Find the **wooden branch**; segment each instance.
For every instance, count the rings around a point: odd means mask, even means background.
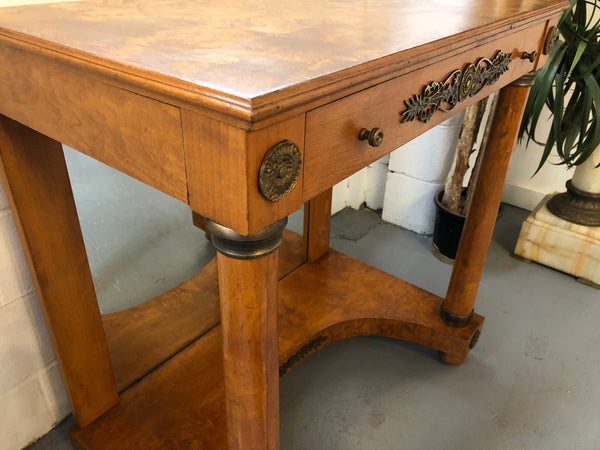
[[[476,185],[481,165],[482,158],[486,148],[491,128],[494,121],[498,99],[498,93],[493,93],[488,98],[489,108],[489,112],[486,123],[484,132],[475,164],[468,184],[465,204],[463,210],[463,214],[467,216],[472,204]]]
[[[446,181],[442,203],[452,212],[459,213],[459,209],[464,177],[469,166],[469,158],[473,148],[474,143],[476,139],[487,102],[486,98],[466,109],[462,125],[461,126],[452,169]]]

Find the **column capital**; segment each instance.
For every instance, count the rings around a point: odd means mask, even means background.
[[[244,236],[239,233],[207,218],[206,225],[212,236],[212,243],[219,252],[226,256],[236,259],[256,259],[267,255],[277,250],[281,244],[282,240],[282,234],[288,220],[286,217],[268,226],[258,233],[248,236]]]

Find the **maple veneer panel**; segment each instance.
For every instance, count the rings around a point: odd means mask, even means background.
[[[68,145],[122,172],[187,203],[187,187],[179,108],[168,105],[98,81],[84,74],[76,72],[67,65],[40,54],[28,53],[17,47],[0,41],[0,112],[58,141]]]
[[[261,164],[265,155],[270,148],[284,140],[292,140],[304,153],[305,114],[300,115],[257,131],[247,131],[191,111],[182,110],[186,161],[189,183],[189,204],[193,211],[236,231],[244,235],[257,233],[266,227],[301,208],[302,204],[302,173],[300,173],[295,190],[279,201],[273,202],[265,198],[258,189],[258,175]]]

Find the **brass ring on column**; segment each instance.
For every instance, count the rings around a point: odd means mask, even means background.
[[[231,229],[209,219],[206,219],[206,225],[212,236],[212,243],[219,252],[229,257],[237,259],[256,259],[267,255],[277,250],[281,244],[283,237],[282,233],[286,226],[288,219],[286,217],[265,228],[258,233],[248,236],[244,236]]]
[[[444,303],[442,303],[440,312],[440,316],[443,321],[447,324],[454,327],[459,328],[467,326],[474,314],[474,309],[470,314],[464,315],[458,315],[451,312],[445,307]]]

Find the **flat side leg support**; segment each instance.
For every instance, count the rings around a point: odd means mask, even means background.
[[[283,231],[287,222],[287,218],[268,227],[256,235],[245,237],[210,220],[206,221],[213,243],[219,252],[217,256],[223,342],[225,390],[229,449],[262,449],[275,450],[279,448],[279,395],[278,318],[278,248],[281,243]]]
[[[491,129],[476,186],[475,196],[465,224],[447,293],[441,311],[441,317],[448,324],[459,328],[468,324],[473,314],[475,300],[488,248],[490,244],[510,160],[517,138],[518,130],[529,91],[528,87],[518,79],[514,84],[507,86],[500,91],[497,108],[496,120]]]
[[[315,197],[305,204],[305,211],[304,236],[306,241],[307,257],[308,262],[314,262],[322,256],[326,254],[329,249],[330,229],[332,198],[332,188],[331,188]]]
[[[74,202],[61,144],[4,116],[0,116],[0,174],[21,240],[36,291],[77,425],[83,427],[117,404],[119,399],[103,327]]]

